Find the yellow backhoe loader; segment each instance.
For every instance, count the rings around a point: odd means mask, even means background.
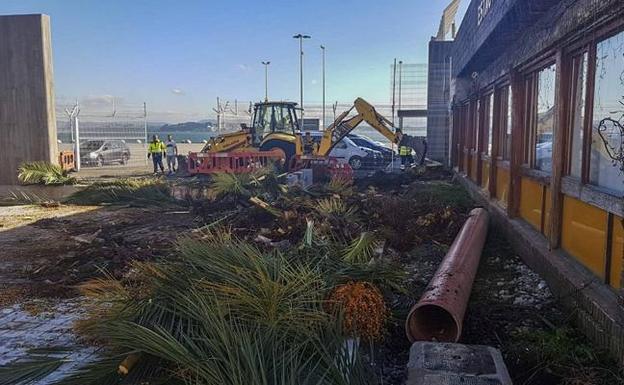
[[[414,137],[404,134],[397,128],[393,127],[391,122],[376,111],[373,106],[361,98],[357,98],[351,108],[339,115],[331,125],[324,129],[322,139],[311,148],[304,143],[301,127],[296,113],[297,104],[293,102],[262,102],[254,105],[254,115],[251,128],[243,124],[240,131],[222,135],[212,138],[200,152],[204,154],[227,153],[235,157],[237,153],[252,154],[256,152],[269,152],[282,154],[281,159],[288,170],[302,167],[307,161],[327,159],[335,145],[364,121],[380,133],[392,143],[399,145],[405,145],[414,149],[419,155],[424,157],[422,141]],[[349,116],[355,108],[356,115]]]

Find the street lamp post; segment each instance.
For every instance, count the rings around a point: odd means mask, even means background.
[[[323,126],[326,126],[325,113],[325,95],[326,91],[325,80],[325,46],[321,45],[320,46],[322,53],[322,116]]]
[[[399,74],[398,78],[399,82],[398,87],[398,106],[399,112],[401,109],[402,89],[402,66],[403,62],[401,61],[399,61]]]
[[[268,102],[268,66],[270,65],[270,61],[263,61],[261,62],[265,67],[265,102]]]
[[[308,39],[312,37],[308,35],[298,34],[293,36],[293,38],[298,39],[299,39],[300,57],[300,105],[302,118],[303,120],[303,107],[304,109],[303,102],[303,54],[304,56],[303,47],[303,39]]]

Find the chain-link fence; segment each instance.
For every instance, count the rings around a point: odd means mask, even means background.
[[[76,150],[76,144],[79,143],[80,163],[82,168],[143,167],[147,164],[146,151],[147,123],[145,105],[118,105],[113,98],[101,98],[96,100],[87,98],[79,101],[57,100],[57,127],[59,146],[59,150]]]
[[[118,98],[103,96],[105,97],[89,97],[78,100],[57,98],[57,124],[59,151],[75,150],[76,142],[80,142],[81,175],[121,175],[129,173],[147,172],[152,170],[152,163],[147,158],[147,143],[156,134],[164,141],[170,134],[177,143],[179,154],[186,154],[192,151],[199,151],[208,139],[221,133],[236,131],[240,129],[241,124],[252,125],[254,102],[244,101],[222,101],[208,114],[160,113],[141,103],[130,104]],[[317,103],[305,104],[305,110],[303,114],[305,129],[318,130],[330,125],[336,117],[353,106],[352,102],[337,102],[325,106],[324,115],[322,105]],[[404,133],[421,137],[426,131],[426,118],[404,120]],[[389,144],[383,136],[363,122],[354,132],[385,144]],[[390,104],[372,103],[380,114],[392,120],[392,108]],[[395,107],[395,126],[399,124]]]

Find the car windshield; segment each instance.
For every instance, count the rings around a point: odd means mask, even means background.
[[[351,140],[355,143],[360,146],[367,146],[371,144],[367,142],[367,141],[361,138],[354,137],[350,137]]]
[[[82,142],[80,146],[83,149],[92,150],[96,150],[100,148],[103,145],[104,141],[84,141],[86,142]]]
[[[346,137],[344,137],[341,141],[348,146],[357,146],[350,138]]]

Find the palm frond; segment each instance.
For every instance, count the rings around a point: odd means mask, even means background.
[[[353,180],[351,179],[340,177],[334,177],[327,183],[326,187],[327,191],[342,196],[348,196],[354,194],[354,189]]]
[[[314,221],[310,219],[306,219],[306,228],[303,239],[302,243],[302,247],[310,247],[313,245],[314,241],[315,230]]]
[[[375,234],[371,232],[362,232],[358,238],[353,241],[344,249],[343,254],[344,260],[350,263],[367,263],[371,261],[375,255],[375,249],[377,248],[377,244]]]
[[[236,198],[245,197],[250,197],[251,193],[248,187],[250,180],[250,176],[246,174],[216,173],[212,177],[212,183],[209,191],[212,197],[215,199],[221,198],[227,196],[231,196]]]
[[[144,178],[129,178],[125,179],[120,179],[110,182],[98,182],[90,185],[84,189],[73,194],[67,198],[66,203],[82,205],[117,204],[131,204],[137,206],[150,206],[166,204],[175,204],[175,200],[171,196],[169,187],[166,183],[158,179]]]
[[[76,183],[76,178],[69,176],[67,171],[62,169],[60,166],[41,161],[37,161],[35,162],[29,162],[21,164],[18,169],[18,179],[21,183],[26,184],[60,185],[72,184]]]
[[[335,196],[333,197],[327,198],[319,200],[313,203],[313,207],[321,216],[326,217],[331,217],[331,216],[344,218],[346,220],[351,220],[357,211],[357,209],[353,206],[348,205],[342,198]]]
[[[66,357],[70,350],[63,347],[55,347],[43,349],[28,349],[26,358],[0,367],[0,385],[24,385],[34,383],[44,378],[55,371],[62,365],[68,361]]]

